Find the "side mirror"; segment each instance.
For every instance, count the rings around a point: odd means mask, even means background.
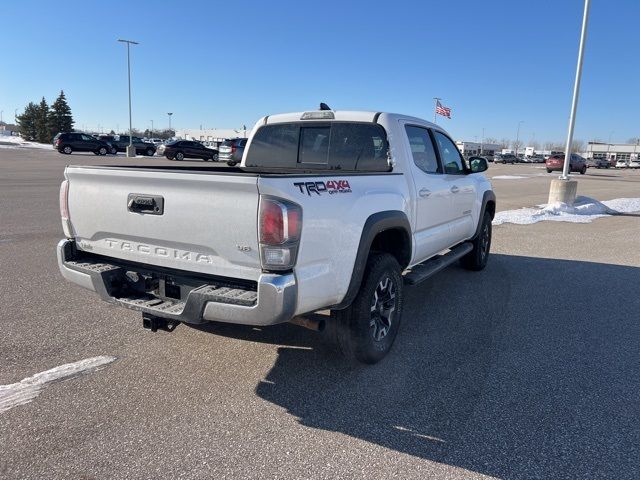
[[[471,173],[478,173],[486,171],[489,167],[485,158],[481,157],[474,156],[469,158],[469,164]]]

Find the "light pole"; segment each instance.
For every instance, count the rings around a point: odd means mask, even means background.
[[[577,192],[577,181],[573,180],[569,180],[569,174],[573,136],[578,102],[583,60],[583,56],[586,39],[589,12],[590,4],[590,0],[585,0],[584,5],[582,24],[579,47],[576,70],[571,108],[565,150],[565,156],[562,175],[558,179],[554,179],[551,183],[549,197],[549,203],[562,202],[571,205],[574,203]]]
[[[169,119],[169,128],[170,134],[172,130],[171,129],[171,118],[173,114],[172,112],[168,112],[167,114]]]
[[[153,120],[149,120],[151,121],[151,127],[150,138],[153,138],[154,122]]]
[[[518,153],[519,139],[519,135],[521,124],[525,122],[521,120],[521,121],[518,122],[517,133],[516,137],[515,150],[515,155],[517,158]]]
[[[3,113],[3,110],[0,110],[0,123],[3,123],[2,117]]]
[[[14,123],[17,123],[17,109],[18,111],[17,107],[15,110],[14,108]]]
[[[127,157],[135,157],[135,151],[132,144],[132,124],[131,101],[131,86],[130,63],[130,44],[138,45],[139,43],[134,41],[128,40],[118,39],[118,42],[126,43],[127,47],[127,56],[128,78],[128,87],[129,109],[129,145],[126,153]]]
[[[483,153],[483,147],[484,141],[485,129],[483,126],[482,131],[481,143],[480,150],[480,154],[482,157]]]

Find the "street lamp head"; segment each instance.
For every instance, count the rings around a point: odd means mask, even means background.
[[[137,45],[140,43],[138,42],[129,40],[121,39],[116,40],[119,42],[132,44]]]

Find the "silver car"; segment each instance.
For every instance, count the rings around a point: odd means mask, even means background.
[[[219,161],[226,161],[229,166],[234,166],[242,161],[243,152],[247,142],[247,138],[235,138],[226,140],[219,146],[219,156],[218,154]]]

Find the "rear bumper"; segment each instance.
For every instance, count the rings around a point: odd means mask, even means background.
[[[212,321],[251,325],[268,325],[286,322],[293,318],[297,304],[297,285],[293,273],[280,275],[272,274],[261,274],[256,288],[228,285],[225,281],[213,277],[192,288],[180,298],[169,298],[157,295],[157,289],[147,290],[141,286],[140,278],[147,277],[151,283],[155,282],[153,267],[126,266],[119,263],[109,263],[107,259],[83,258],[81,252],[77,252],[74,240],[61,240],[57,246],[57,254],[60,271],[65,279],[78,285],[98,293],[103,300],[151,315],[178,321],[197,324]],[[131,276],[138,279],[133,287]]]

